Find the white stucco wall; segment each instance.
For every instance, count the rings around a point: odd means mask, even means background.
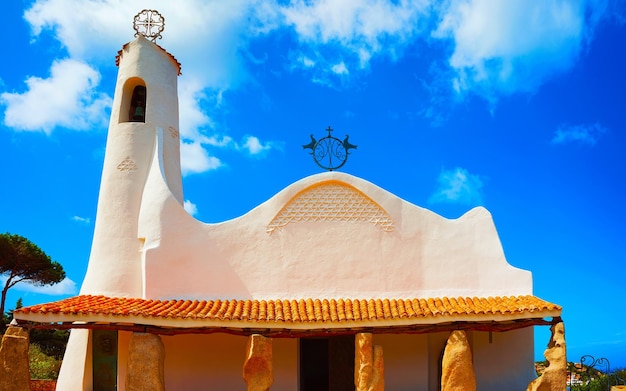
[[[195,299],[232,298],[283,299],[316,297],[335,298],[389,298],[459,296],[498,296],[532,294],[532,278],[529,272],[512,267],[506,260],[490,214],[483,207],[475,208],[457,220],[449,220],[409,203],[366,181],[344,173],[332,172],[315,175],[294,183],[244,216],[220,224],[204,224],[192,218],[170,197],[154,163],[146,186],[141,213],[139,235],[145,239],[144,258],[144,294],[146,298],[184,298]],[[323,194],[326,185],[338,186],[359,194],[379,207],[393,221],[393,231],[387,232],[367,221],[354,221],[342,214],[334,221],[297,221],[288,223],[268,234],[268,227],[290,202],[314,189]],[[316,207],[313,200],[310,206],[300,204],[298,212],[308,213],[306,209]]]
[[[512,331],[492,333],[491,342],[489,342],[489,332],[472,332],[472,348],[475,372],[478,390],[501,390],[524,391],[528,385],[536,376],[534,364],[533,345],[533,327],[529,327]]]

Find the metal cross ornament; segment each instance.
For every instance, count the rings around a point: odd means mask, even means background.
[[[311,134],[311,141],[309,144],[303,145],[303,149],[310,149],[314,160],[318,166],[326,170],[331,171],[335,170],[343,166],[347,161],[351,149],[356,149],[358,145],[354,145],[349,142],[349,135],[346,135],[343,141],[331,135],[332,129],[329,125],[326,131],[328,131],[328,135],[318,140]]]
[[[134,17],[133,27],[136,32],[134,36],[142,35],[145,37],[151,39],[154,43],[157,38],[162,39],[161,33],[164,29],[164,25],[165,23],[164,18],[157,10],[144,9]]]

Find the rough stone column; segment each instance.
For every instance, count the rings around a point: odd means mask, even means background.
[[[472,355],[465,331],[461,330],[456,330],[451,332],[445,347],[442,364],[441,391],[476,391],[476,381],[473,366]]]
[[[567,370],[566,347],[563,322],[559,322],[551,326],[551,338],[545,351],[544,356],[548,362],[548,364],[543,374],[529,384],[527,391],[562,391],[566,389],[567,377]]]
[[[4,335],[0,347],[0,391],[30,391],[30,378],[28,353],[29,349],[29,334],[28,330],[20,327],[13,326],[9,326]]]
[[[160,336],[154,334],[134,332],[131,336],[129,346],[126,382],[126,391],[165,391],[164,374],[164,369],[165,349]]]
[[[247,385],[247,391],[268,391],[273,383],[272,348],[272,339],[257,334],[249,335],[247,346],[247,351],[243,367],[243,377]]]
[[[373,337],[371,333],[358,333],[355,337],[355,391],[384,391],[384,368],[383,351],[382,346],[378,345],[374,346],[372,341]]]

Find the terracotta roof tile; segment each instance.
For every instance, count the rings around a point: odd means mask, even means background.
[[[126,322],[137,324],[162,325],[165,320],[176,321],[177,328],[191,324],[195,327],[219,327],[227,327],[232,323],[254,327],[282,327],[276,324],[287,324],[284,328],[319,328],[321,323],[327,323],[335,327],[351,327],[360,326],[375,327],[382,322],[387,326],[397,324],[433,324],[452,321],[486,321],[504,319],[530,319],[561,315],[561,307],[532,296],[486,297],[457,297],[398,299],[318,299],[278,300],[164,300],[81,295],[56,302],[21,308],[14,312],[15,319],[42,322],[91,322],[95,321]]]

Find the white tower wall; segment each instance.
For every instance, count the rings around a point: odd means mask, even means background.
[[[119,71],[111,116],[101,183],[93,243],[87,273],[81,289],[81,294],[99,294],[115,296],[142,297],[142,284],[141,251],[142,241],[138,236],[138,219],[140,207],[158,129],[164,132],[162,152],[169,157],[163,160],[166,183],[176,200],[182,204],[183,200],[179,155],[177,79],[180,67],[173,57],[157,45],[141,36],[123,47],[119,55]],[[145,113],[145,122],[129,122],[131,98],[134,87],[140,85],[146,86]]]

